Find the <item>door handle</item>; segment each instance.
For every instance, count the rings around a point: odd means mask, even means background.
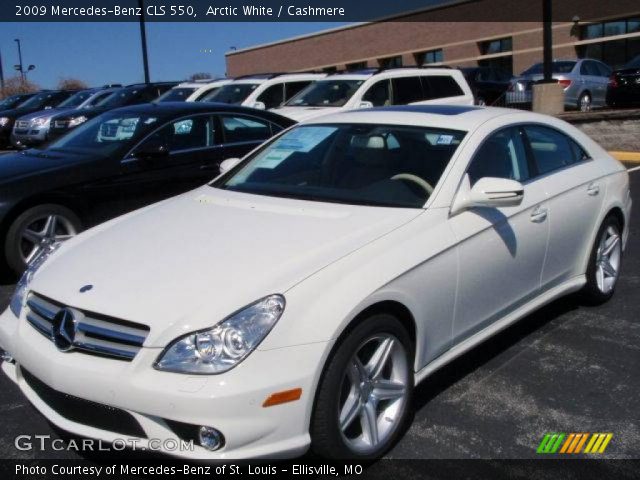
[[[587,191],[588,195],[593,196],[599,195],[600,189],[599,185],[595,183],[591,183],[587,188]]]
[[[540,223],[546,220],[548,214],[548,210],[546,208],[539,206],[537,206],[533,211],[530,216],[530,220],[535,223]]]

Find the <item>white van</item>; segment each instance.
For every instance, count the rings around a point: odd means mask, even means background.
[[[473,93],[460,70],[443,67],[416,67],[414,68],[370,69],[333,74],[312,84],[282,106],[272,111],[299,121],[337,111],[393,105],[420,104],[439,104],[474,105]]]

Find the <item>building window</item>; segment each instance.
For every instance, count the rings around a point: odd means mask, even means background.
[[[512,38],[507,36],[506,38],[498,39],[487,41],[479,42],[479,47],[481,55],[489,55],[507,52],[512,52]]]
[[[332,74],[337,72],[337,67],[333,66],[329,66],[331,67],[324,67],[322,70],[323,72],[328,74]]]
[[[346,67],[347,71],[362,70],[367,68],[367,63],[366,61],[362,61],[360,62],[355,62],[346,64]]]
[[[630,60],[640,54],[640,36],[618,39],[608,39],[608,37],[623,35],[636,34],[640,32],[640,17],[616,20],[585,25],[580,28],[580,40],[588,40],[601,39],[603,41],[584,44],[576,46],[576,52],[579,58],[590,58],[599,60],[615,69],[621,67]]]
[[[380,59],[378,60],[380,67],[384,69],[402,67],[402,56],[393,56],[395,57],[391,57]]]
[[[444,59],[443,49],[436,49],[428,51],[415,54],[416,64],[420,66],[425,65],[437,63],[442,63]]]

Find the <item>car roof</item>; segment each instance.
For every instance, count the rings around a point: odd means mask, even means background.
[[[521,113],[512,109],[489,107],[449,105],[406,105],[404,106],[397,106],[352,110],[313,118],[301,123],[306,124],[345,123],[389,124],[443,128],[468,131],[475,129],[481,124],[487,121],[500,116]]]
[[[241,113],[266,118],[271,118],[283,125],[293,125],[295,121],[271,112],[241,106],[212,102],[153,102],[149,103],[120,107],[109,111],[112,112],[123,112],[141,114],[152,114],[162,116],[187,115],[192,113],[209,112],[218,112]]]
[[[270,74],[259,74],[246,76],[235,79],[232,83],[237,84],[261,84],[269,82],[272,83],[279,83],[298,79],[307,80],[319,80],[325,78],[327,74],[321,73],[298,72],[300,73]]]
[[[173,87],[174,89],[183,88],[200,88],[209,86],[217,84],[224,84],[229,83],[233,80],[231,79],[219,78],[221,79],[210,79],[207,81],[199,81],[195,82],[191,81],[183,82]]]
[[[417,67],[400,67],[379,69],[375,68],[366,68],[361,70],[357,70],[338,72],[327,76],[324,80],[344,79],[349,80],[361,80],[379,76],[392,77],[398,77],[412,75],[439,75],[448,74],[450,75],[457,70],[446,66],[433,66]]]

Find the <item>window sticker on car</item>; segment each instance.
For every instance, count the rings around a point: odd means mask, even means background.
[[[333,127],[324,127],[304,128],[304,127],[292,131],[274,144],[274,149],[288,150],[307,153],[337,130]]]
[[[436,143],[438,145],[451,145],[454,139],[453,135],[442,134],[444,135],[440,135]]]
[[[261,168],[271,169],[275,168],[294,152],[291,150],[278,149],[270,152],[260,163]]]
[[[192,119],[188,119],[186,120],[180,121],[173,124],[174,128],[174,133],[177,135],[181,135],[188,134],[191,132],[193,125],[193,121]]]

